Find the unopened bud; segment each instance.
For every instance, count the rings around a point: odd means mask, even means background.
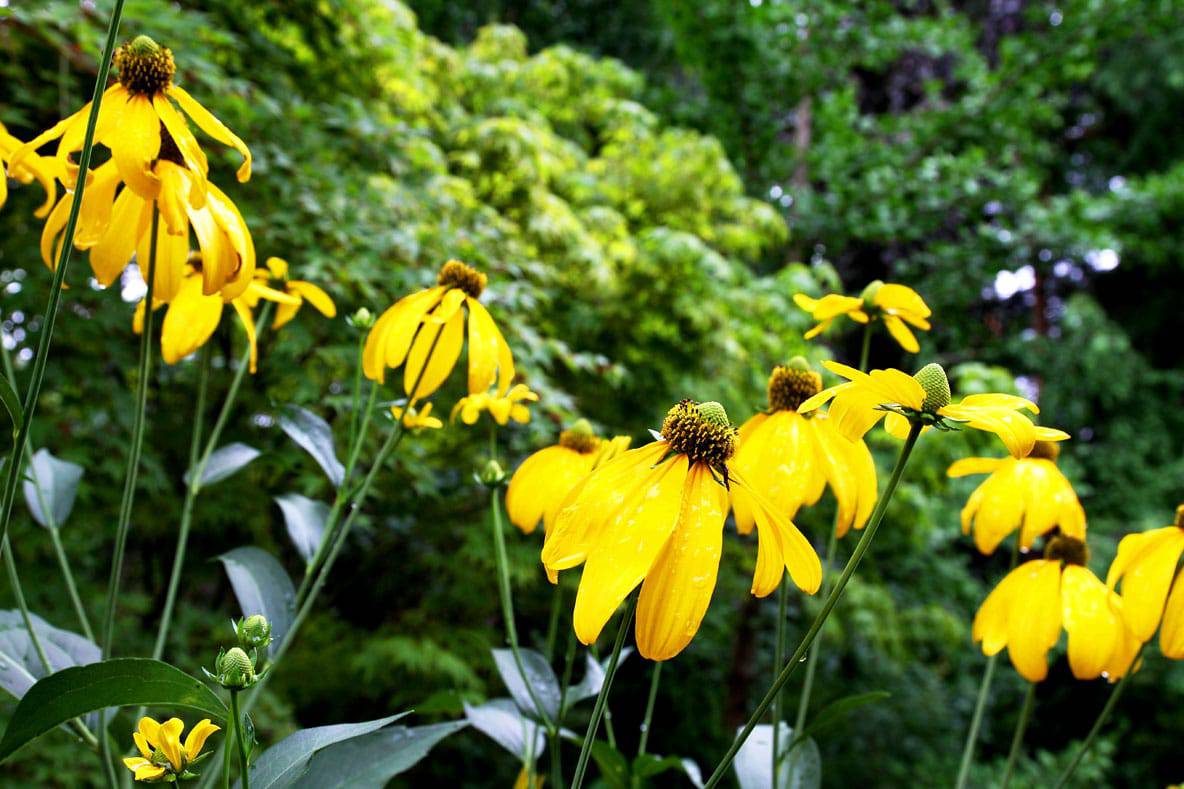
[[[951,392],[947,376],[942,365],[935,363],[930,363],[921,368],[913,377],[921,386],[926,394],[921,409],[928,413],[934,413],[951,403]]]
[[[271,641],[271,624],[264,616],[257,614],[243,619],[237,627],[237,634],[244,649],[259,649],[267,647]]]
[[[502,484],[506,477],[505,471],[499,462],[495,459],[489,459],[479,471],[477,475],[480,483],[488,487],[496,487]]]
[[[364,330],[371,328],[375,321],[374,315],[365,307],[360,308],[347,319],[349,324],[355,329]]]
[[[220,656],[215,667],[221,684],[226,688],[240,690],[253,684],[255,680],[254,663],[244,650],[238,647],[233,647]]]

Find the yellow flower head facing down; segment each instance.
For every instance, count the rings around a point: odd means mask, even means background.
[[[427,402],[420,410],[413,407],[404,408],[399,406],[391,406],[390,411],[395,420],[401,420],[404,427],[411,430],[438,429],[443,428],[443,422],[438,418],[431,416],[432,404]]]
[[[455,419],[459,413],[462,422],[467,425],[475,424],[482,412],[488,412],[498,425],[505,426],[511,420],[523,424],[530,421],[530,413],[526,403],[538,401],[539,396],[524,384],[516,384],[507,391],[489,392],[468,395],[457,402],[452,409],[451,418]]]
[[[948,468],[947,475],[952,478],[976,474],[990,474],[974,491],[961,512],[962,533],[969,534],[973,530],[976,547],[984,554],[991,554],[1006,537],[1018,528],[1021,549],[1029,550],[1037,538],[1057,528],[1063,534],[1084,541],[1086,530],[1086,515],[1073,488],[1055,463],[1060,450],[1055,442],[1037,441],[1030,455],[1024,458],[965,458],[957,461]]]
[[[154,299],[154,310],[167,305],[167,309],[161,328],[161,355],[166,364],[174,364],[195,352],[212,337],[220,322],[226,303],[221,295],[205,295],[201,274],[191,266],[171,300],[167,301]],[[252,311],[261,300],[273,301],[281,306],[299,305],[299,298],[270,287],[266,284],[266,274],[253,278],[242,295],[230,301],[230,305],[237,316],[247,336],[250,348],[249,361],[251,374],[257,370],[257,341],[255,320]],[[142,330],[145,305],[141,300],[133,319],[133,329],[138,335]]]
[[[461,262],[450,259],[440,269],[436,286],[408,295],[383,312],[368,334],[363,350],[363,371],[370,380],[384,382],[387,369],[403,367],[404,389],[411,402],[428,397],[441,386],[453,369],[465,344],[467,311],[468,391],[471,396],[484,394],[496,384],[499,391],[507,391],[514,376],[514,361],[509,347],[489,313],[479,299],[486,285],[486,276]]]
[[[1086,566],[1089,551],[1080,539],[1058,535],[1050,540],[1044,558],[1025,562],[1010,572],[988,596],[975,616],[972,633],[975,642],[981,642],[984,655],[993,655],[1005,648],[1014,667],[1027,681],[1040,682],[1048,675],[1047,653],[1058,643],[1062,628],[1068,635],[1068,658],[1073,675],[1079,679],[1091,679],[1103,676],[1113,682],[1130,669],[1140,643],[1126,621],[1130,606],[1098,579]]]
[[[133,733],[133,739],[140,756],[124,758],[123,762],[134,774],[135,780],[149,782],[175,782],[178,778],[195,777],[187,770],[210,753],[202,753],[203,746],[210,735],[221,729],[208,719],[201,720],[192,728],[183,742],[179,739],[185,725],[179,718],[173,718],[162,724],[149,717],[145,717],[140,720],[137,731]]]
[[[684,400],[670,409],[663,423],[660,440],[621,454],[598,467],[571,490],[547,532],[541,558],[551,580],[560,572],[584,564],[573,615],[574,630],[582,643],[592,644],[622,601],[640,584],[635,635],[640,653],[653,661],[675,657],[691,642],[707,610],[717,579],[729,490],[741,491],[755,516],[759,542],[752,593],[765,597],[777,587],[787,570],[795,584],[812,595],[821,585],[821,564],[813,548],[788,517],[749,485],[732,463],[737,435],[721,405]]]
[[[147,201],[158,197],[164,176],[152,166],[158,160],[175,160],[189,172],[194,182],[194,201],[199,205],[207,184],[208,161],[185,119],[191,120],[209,137],[236,150],[244,159],[236,174],[240,182],[248,181],[251,171],[251,154],[244,142],[186,91],[172,82],[176,68],[171,51],[142,34],[119,48],[112,59],[119,80],[104,92],[95,133],[96,143],[106,146],[121,180]],[[58,140],[56,157],[72,180],[78,169],[71,156],[82,149],[90,107],[89,101],[79,110],[36,137],[16,152],[17,162],[50,142]]]
[[[1120,588],[1128,620],[1136,636],[1143,642],[1149,641],[1156,629],[1160,627],[1160,647],[1164,655],[1171,659],[1184,659],[1184,582],[1177,577],[1177,565],[1184,550],[1184,504],[1177,508],[1175,521],[1173,525],[1123,537],[1119,544],[1117,554],[1108,571],[1107,584],[1111,589]]]
[[[23,184],[30,184],[34,179],[38,181],[46,192],[46,202],[35,211],[35,216],[41,218],[47,215],[52,207],[56,196],[56,181],[59,177],[60,167],[55,160],[33,154],[26,155],[20,165],[10,167],[9,163],[17,150],[24,145],[21,141],[9,133],[4,125],[0,122],[0,208],[7,201],[8,187],[7,179],[11,178]]]
[[[913,353],[919,352],[919,343],[909,326],[926,331],[931,328],[928,318],[933,314],[920,295],[906,286],[875,281],[869,284],[859,297],[831,294],[816,299],[800,293],[794,295],[794,302],[819,322],[804,335],[806,339],[811,339],[826,330],[836,317],[845,316],[858,323],[865,324],[875,320],[881,320],[891,335],[904,350]]]
[[[326,318],[334,318],[337,314],[337,309],[331,297],[321,288],[313,283],[302,280],[293,280],[288,278],[289,265],[286,260],[276,257],[269,257],[265,265],[272,278],[283,283],[284,292],[298,301],[294,304],[287,302],[281,303],[277,308],[273,325],[276,331],[292,320],[306,302]]]
[[[828,416],[842,435],[853,441],[861,438],[886,415],[886,429],[895,436],[903,438],[908,432],[910,422],[950,430],[957,425],[993,433],[1001,439],[1014,458],[1028,457],[1038,441],[1054,442],[1069,439],[1068,434],[1059,430],[1035,425],[1021,411],[1040,412],[1031,400],[1013,395],[993,393],[970,395],[953,404],[947,376],[939,364],[928,364],[913,376],[896,369],[875,370],[865,373],[845,365],[828,361],[823,363],[828,370],[847,379],[847,382],[826,389],[803,403],[798,410],[806,414],[829,402]]]
[[[543,448],[527,457],[513,474],[506,492],[505,503],[511,521],[525,534],[533,533],[541,520],[545,530],[550,530],[561,505],[573,488],[599,464],[607,461],[628,447],[630,438],[619,436],[607,441],[598,437],[587,420],[581,419],[561,433],[556,444]]]
[[[796,357],[787,365],[775,367],[768,380],[769,410],[755,415],[741,426],[734,466],[751,485],[763,493],[772,505],[792,519],[800,507],[815,505],[828,484],[838,504],[837,534],[842,538],[852,526],[862,529],[876,504],[876,464],[862,439],[850,441],[840,436],[833,423],[825,414],[815,413],[811,419],[798,413],[798,407],[822,390],[822,379],[802,357]],[[755,514],[749,509],[746,496],[732,496],[732,507],[740,534],[749,534],[756,523]]]

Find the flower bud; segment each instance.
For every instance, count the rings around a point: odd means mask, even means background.
[[[267,647],[271,641],[271,624],[264,616],[257,614],[241,620],[237,625],[236,630],[241,646],[245,649],[261,649]]]
[[[506,473],[500,463],[495,459],[489,459],[478,472],[477,475],[479,482],[486,487],[497,487],[503,483],[506,477]]]
[[[869,283],[862,291],[860,297],[863,300],[865,309],[874,307],[874,300],[880,289],[884,284],[882,280],[877,279]]]
[[[366,330],[372,327],[375,321],[374,315],[365,307],[361,307],[347,319],[350,326],[359,330]]]
[[[921,368],[913,377],[921,386],[926,394],[922,406],[922,411],[929,413],[934,413],[951,403],[951,392],[947,376],[942,365],[935,363],[930,363]]]
[[[219,656],[215,664],[216,673],[221,684],[227,689],[240,690],[251,686],[255,681],[254,663],[244,650],[238,647],[234,647]]]

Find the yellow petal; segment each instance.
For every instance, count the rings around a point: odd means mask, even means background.
[[[1039,682],[1047,676],[1047,652],[1058,642],[1061,626],[1062,604],[1060,591],[1061,573],[1059,561],[1035,560],[1022,565],[1014,571],[1021,573],[1022,583],[1016,590],[1011,609],[1008,613],[1007,636],[1009,657],[1018,672],[1030,682]]]
[[[561,505],[567,496],[590,471],[595,455],[591,453],[581,453],[567,447],[555,445],[540,450],[526,458],[511,477],[505,496],[505,503],[511,522],[526,534],[532,533],[541,519],[545,528],[549,531]]]
[[[332,318],[336,316],[337,312],[335,304],[327,292],[313,283],[298,280],[294,280],[287,283],[288,290],[299,295],[325,317]]]
[[[203,719],[195,725],[185,739],[184,749],[187,760],[191,761],[198,756],[209,736],[221,729],[208,719]]]
[[[254,374],[257,369],[257,334],[253,316],[249,307],[240,299],[236,299],[231,303],[247,336],[249,345],[249,373]]]
[[[446,289],[438,286],[408,295],[383,312],[369,332],[363,350],[363,368],[366,378],[383,383],[386,368],[396,368],[403,363],[409,351],[416,332],[426,313],[437,304]]]
[[[1184,659],[1184,583],[1177,579],[1172,588],[1167,601],[1160,630],[1160,648],[1165,657],[1175,660]]]
[[[439,389],[453,369],[460,354],[464,340],[464,314],[457,310],[445,324],[424,321],[414,341],[404,367],[404,390],[411,402],[428,397]],[[441,304],[441,309],[447,305]]]
[[[158,732],[159,745],[158,749],[162,751],[175,770],[182,770],[183,763],[180,740],[180,735],[184,727],[183,722],[178,718],[172,718],[160,725]]]
[[[140,239],[149,233],[151,211],[150,204],[133,190],[125,188],[116,199],[112,212],[111,221],[101,239],[90,251],[90,261],[93,272],[101,285],[108,286],[117,280],[130,261]],[[142,275],[146,278],[148,273],[149,260],[145,258],[137,261]]]
[[[179,114],[168,99],[162,94],[158,93],[152,98],[153,107],[168,133],[172,138],[192,179],[190,196],[198,206],[205,200],[208,164],[205,156],[183,117]]]
[[[1159,625],[1180,557],[1184,550],[1184,531],[1174,525],[1141,533],[1127,535],[1120,541],[1117,554],[1107,574],[1107,584],[1112,590],[1121,582],[1121,591],[1128,623],[1137,637],[1144,642],[1150,640]]]
[[[243,141],[181,87],[173,85],[168,88],[168,95],[176,101],[182,109],[197,125],[200,129],[214,139],[237,150],[243,156],[243,162],[236,172],[236,176],[240,183],[250,179],[252,160],[251,153]]]
[[[645,578],[638,601],[636,629],[636,640],[640,655],[651,660],[667,660],[679,654],[692,640],[706,612],[715,587],[722,547],[723,526],[727,509],[727,491],[712,476],[705,464],[696,463],[687,475],[677,522],[672,533]]]
[[[159,735],[160,723],[149,717],[142,717],[138,724],[138,731],[152,748],[159,748]]]
[[[1111,602],[1112,592],[1091,572],[1083,566],[1069,565],[1064,568],[1061,586],[1064,628],[1068,634],[1068,658],[1073,675],[1078,679],[1092,679],[1101,675],[1121,643],[1125,625],[1121,614]]]
[[[995,471],[1004,461],[1000,459],[979,457],[964,458],[954,462],[947,470],[947,477],[957,478],[969,475],[984,474],[989,474]]]
[[[878,497],[875,461],[863,440],[852,442],[841,436],[827,415],[818,415],[810,420],[820,466],[831,489],[834,493],[838,506],[835,527],[840,539],[852,528],[861,529],[866,523]]]
[[[890,334],[905,351],[912,353],[918,353],[920,349],[918,341],[911,331],[900,318],[894,315],[886,314],[883,318],[884,324]]]
[[[146,739],[142,733],[136,730],[133,734],[133,739],[137,749],[144,759],[151,759],[152,751]]]
[[[758,556],[751,591],[757,598],[766,596],[777,588],[786,569],[795,584],[808,594],[814,594],[821,585],[822,569],[817,553],[788,517],[772,508],[760,493],[753,488],[734,468],[729,468],[733,499],[747,498],[755,519],[758,533]]]
[[[514,364],[511,352],[503,336],[485,307],[476,299],[468,298],[466,302],[469,310],[469,369],[468,386],[470,394],[485,391],[493,385],[496,374],[499,391],[505,391],[514,376]]]
[[[207,296],[202,293],[200,277],[190,277],[181,286],[169,307],[162,324],[161,335],[162,358],[168,364],[173,364],[197,350],[212,336],[219,323],[224,303],[218,296]]]
[[[792,519],[806,498],[815,473],[816,453],[809,421],[795,411],[779,411],[768,416],[758,427],[749,431],[747,437],[739,442],[732,464],[741,475],[764,494],[774,508]],[[740,507],[736,510],[737,526],[741,533],[749,533],[754,522],[746,497],[740,497]]]
[[[928,318],[932,311],[917,292],[906,286],[890,283],[884,283],[878,288],[873,299],[873,303],[880,308],[914,316],[919,319]]]
[[[112,157],[124,182],[142,198],[146,200],[156,199],[160,186],[159,177],[153,172],[152,165],[159,155],[161,143],[161,121],[150,100],[145,95],[129,96],[119,112],[118,133],[112,135],[108,141],[111,148]]]
[[[228,267],[222,279],[206,278],[205,285],[207,295],[219,290],[224,300],[228,301],[240,295],[253,282],[256,265],[256,253],[249,229],[234,203],[211,182],[208,187],[207,202],[208,208],[225,237],[228,249],[227,254]],[[203,276],[206,271],[203,264]]]

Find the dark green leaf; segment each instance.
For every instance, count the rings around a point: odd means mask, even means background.
[[[282,644],[295,617],[295,588],[283,567],[274,557],[261,549],[253,546],[236,548],[218,557],[223,563],[244,616],[263,614],[272,625],[272,638],[275,646]]]
[[[284,432],[311,455],[322,468],[334,486],[340,487],[344,480],[345,472],[344,465],[337,459],[331,427],[319,416],[301,407],[289,405],[280,410],[279,423]]]
[[[591,754],[600,771],[600,778],[612,789],[630,789],[630,778],[629,763],[622,754],[606,742],[602,741],[595,741],[592,746]]]
[[[468,725],[466,720],[416,727],[394,726],[368,735],[347,740],[320,751],[313,757],[306,774],[294,785],[303,789],[382,789],[391,778],[409,769],[423,759],[438,742]]]
[[[251,767],[251,786],[255,789],[284,789],[293,785],[306,773],[311,759],[319,751],[346,740],[370,734],[410,713],[401,713],[396,715],[361,723],[332,725],[300,730],[290,735],[266,750]]]
[[[231,476],[254,460],[261,454],[259,450],[239,442],[235,442],[219,448],[210,455],[202,471],[199,481],[201,485],[207,485],[215,483]],[[190,475],[188,472],[184,478],[186,484],[190,484]]]
[[[821,710],[804,728],[799,738],[817,737],[819,733],[823,732],[837,724],[845,717],[860,707],[889,698],[891,694],[885,691],[874,691],[866,693],[852,695],[837,700]]]
[[[321,541],[330,511],[329,507],[323,503],[295,493],[290,493],[274,498],[282,512],[289,537],[304,560],[310,561]]]

